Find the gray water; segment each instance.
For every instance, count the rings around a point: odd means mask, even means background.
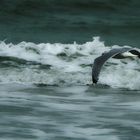
[[[6,40],[7,42],[18,43],[22,41],[28,41],[36,43],[48,42],[51,43],[57,42],[66,43],[72,43],[75,41],[79,43],[84,43],[88,41],[91,41],[93,36],[100,36],[107,44],[128,45],[136,47],[140,47],[140,42],[139,38],[140,34],[140,0],[78,0],[18,0],[0,0],[0,40]]]
[[[3,140],[36,140],[34,139],[41,140],[104,140],[139,140],[140,138],[140,96],[140,91],[135,91],[116,89],[112,89],[107,87],[93,86],[78,86],[66,87],[44,86],[31,85],[13,84],[0,84],[0,117],[1,115],[0,124],[0,139]]]
[[[104,51],[108,51],[113,47],[122,47],[126,46],[140,48],[140,0],[1,0],[0,3],[0,140],[140,140],[140,83],[139,85],[140,78],[139,74],[140,70],[139,66],[140,62],[138,59],[130,60],[115,60],[111,59],[104,67],[99,80],[99,84],[95,86],[92,85],[91,74],[92,65],[95,58],[101,55]],[[92,38],[98,36],[101,38]]]

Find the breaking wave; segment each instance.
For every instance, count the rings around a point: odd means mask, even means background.
[[[100,55],[105,51],[109,51],[112,48],[127,47],[125,46],[120,46],[116,45],[110,46],[105,46],[104,42],[100,41],[100,37],[93,37],[93,41],[87,42],[83,44],[78,44],[75,42],[72,44],[65,44],[57,43],[53,44],[47,43],[43,43],[37,44],[29,42],[22,42],[15,45],[11,43],[7,44],[3,41],[0,42],[0,83],[10,83],[14,82],[19,83],[44,84],[49,85],[57,85],[59,86],[64,85],[68,86],[69,85],[88,85],[92,84],[91,71],[92,73],[92,66],[94,59]],[[125,88],[135,90],[140,90],[140,60],[136,57],[134,60],[128,59],[121,60],[111,59],[105,64],[101,72],[99,82],[100,84],[104,84],[114,88]]]

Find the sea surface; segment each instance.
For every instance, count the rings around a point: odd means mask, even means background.
[[[134,48],[140,51],[140,0],[48,0],[1,0],[0,3],[0,140],[140,140],[140,59],[137,57],[122,59],[109,59],[102,68],[97,85],[92,84],[92,65],[96,57],[100,56],[103,52],[108,51],[114,48],[121,48],[125,47]]]

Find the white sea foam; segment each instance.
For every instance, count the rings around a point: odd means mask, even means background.
[[[112,46],[105,46],[104,42],[100,41],[99,37],[94,37],[93,41],[87,42],[83,44],[78,44],[75,42],[72,44],[65,44],[57,43],[53,44],[47,43],[43,43],[37,44],[29,42],[22,42],[15,45],[11,43],[7,45],[4,41],[0,43],[0,57],[12,57],[23,60],[30,61],[37,63],[36,65],[32,64],[28,65],[20,66],[20,63],[16,63],[17,67],[12,67],[10,64],[9,67],[1,67],[0,72],[0,83],[7,82],[12,82],[35,83],[42,83],[52,85],[83,85],[92,84],[91,73],[92,69],[91,67],[95,58],[101,55],[104,51],[108,51],[112,48],[128,47],[130,46],[120,46],[116,45]],[[99,83],[108,85],[115,88],[126,88],[136,90],[140,90],[140,60],[136,57],[135,60],[127,59],[123,60],[109,59],[108,62],[103,68],[100,75],[99,79]],[[10,61],[9,59],[0,61],[0,63],[6,63]]]

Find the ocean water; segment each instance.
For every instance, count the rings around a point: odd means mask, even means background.
[[[109,59],[102,68],[97,85],[93,85],[91,76],[92,70],[92,65],[95,58],[99,56],[104,52],[114,48],[118,48],[127,47],[134,48],[140,51],[140,16],[140,1],[136,0],[82,0],[19,0],[1,0],[0,9],[0,100],[0,140],[104,140],[140,140],[140,81],[140,61],[139,57],[123,59]]]
[[[139,47],[140,45],[139,35],[140,35],[140,1],[138,0],[85,0],[37,0],[1,0],[0,9],[0,39],[8,42],[17,43],[24,41],[38,43],[72,43],[75,41],[79,43],[84,43],[92,40],[92,37],[96,36],[100,36],[103,41],[107,44],[112,45],[129,45],[135,47]]]
[[[124,90],[117,89],[96,87],[90,86],[84,86],[60,87],[52,86],[42,87],[30,85],[12,84],[1,84],[0,87],[1,91],[0,98],[0,139],[3,140],[55,140],[100,140],[104,139],[111,140],[123,140],[132,139],[139,140],[140,136],[140,97],[140,91]]]
[[[0,63],[1,61],[0,79],[1,83],[15,83],[51,85],[52,86],[56,85],[57,86],[72,86],[79,85],[81,86],[92,85],[92,75],[91,77],[92,70],[92,66],[94,59],[102,54],[103,52],[108,51],[113,48],[118,48],[122,47],[117,45],[109,46],[105,46],[104,42],[100,41],[100,37],[94,37],[93,41],[82,44],[77,44],[76,42],[72,44],[68,44],[54,43],[55,44],[47,43],[43,43],[37,44],[29,42],[22,42],[15,45],[11,43],[7,44],[4,42],[0,42]],[[108,86],[112,88],[121,88],[133,90],[140,90],[139,79],[140,81],[140,76],[139,74],[140,70],[139,63],[140,65],[140,60],[137,56],[133,59],[130,58],[126,59],[110,59],[105,65],[100,75],[99,84]],[[131,47],[129,46],[122,46],[125,47]],[[139,50],[138,48],[135,49]]]

